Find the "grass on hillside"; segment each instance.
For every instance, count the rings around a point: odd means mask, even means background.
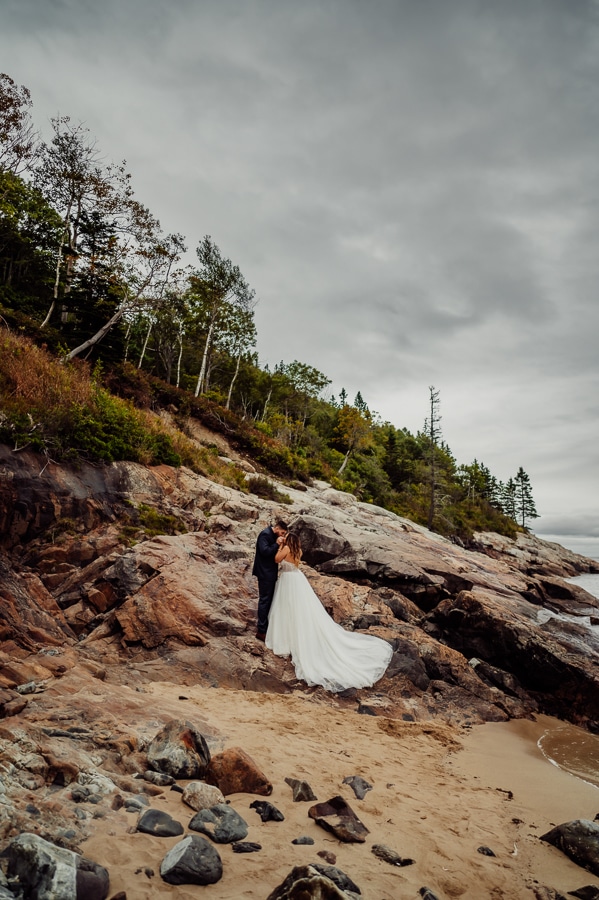
[[[85,362],[63,363],[28,339],[8,332],[0,332],[0,442],[10,445],[15,452],[27,447],[55,461],[80,460],[109,463],[118,460],[130,460],[147,465],[166,464],[174,466],[184,465],[220,483],[247,491],[243,471],[220,461],[216,452],[202,447],[149,411],[136,408],[132,401],[114,396],[100,384],[98,373],[93,375]]]

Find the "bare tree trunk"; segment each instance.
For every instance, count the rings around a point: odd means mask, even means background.
[[[344,459],[340,468],[339,469],[337,475],[341,475],[344,471],[348,462],[351,452],[351,447],[346,453]]]
[[[84,351],[98,343],[122,317],[124,313],[124,309],[118,309],[107,323],[94,335],[83,343],[71,351],[66,355],[65,360],[70,360],[78,356]]]
[[[129,320],[125,337],[125,343],[124,362],[126,362],[128,358],[129,342],[130,335],[132,324]]]
[[[271,387],[265,402],[263,413],[261,419],[261,421],[265,421],[265,419],[269,403],[271,398],[272,392],[272,387]]]
[[[55,278],[53,290],[53,299],[47,314],[44,320],[41,324],[40,328],[44,328],[48,325],[57,303],[62,265],[63,257],[63,250],[64,242],[62,239],[59,247],[55,273]]]
[[[152,327],[152,323],[150,319],[144,342],[140,357],[137,368],[140,369],[142,365],[145,354],[149,340],[151,332]]]
[[[181,366],[183,347],[182,333],[180,333],[179,338],[179,352],[177,362],[177,372],[176,387],[179,388],[180,386]]]
[[[235,372],[231,381],[228,393],[226,407],[227,411],[230,407],[230,403],[234,384],[237,378],[239,371],[240,367],[240,363],[242,355],[241,350],[237,358],[237,362]]]
[[[211,322],[209,328],[204,349],[202,361],[194,396],[198,397],[203,388],[204,383],[206,376],[208,353],[210,348],[215,322],[215,318],[214,316]]]

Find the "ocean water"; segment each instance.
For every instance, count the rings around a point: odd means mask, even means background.
[[[586,573],[572,578],[566,579],[569,583],[577,584],[589,593],[598,598],[599,598],[599,574],[591,573]]]
[[[579,535],[549,534],[539,534],[535,535],[543,540],[559,544],[569,550],[595,560],[599,562],[599,537]]]
[[[569,550],[599,562],[599,537],[572,535],[548,534],[538,534],[537,537],[547,541],[557,543]],[[566,580],[572,583],[577,584],[589,593],[598,598],[599,598],[599,573],[586,573]]]
[[[566,722],[546,731],[536,743],[547,760],[554,765],[586,782],[599,787],[599,736],[585,731]]]
[[[586,782],[599,787],[599,735],[591,734],[569,723],[562,723],[556,727],[548,729],[538,741],[538,747],[549,762]],[[548,534],[537,534],[539,538],[559,544],[565,548],[599,562],[599,537],[572,535]],[[599,573],[586,573],[566,580],[577,585],[599,599]]]

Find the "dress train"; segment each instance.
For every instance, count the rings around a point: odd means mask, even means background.
[[[331,692],[338,692],[352,687],[359,688],[371,686],[382,677],[390,661],[393,651],[391,644],[375,636],[346,631],[329,616],[306,578],[297,566],[285,560],[279,565],[279,574],[269,618],[265,644],[275,655],[291,657],[298,678],[310,685],[321,685]]]

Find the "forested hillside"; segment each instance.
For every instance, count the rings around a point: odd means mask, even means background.
[[[207,234],[197,238],[195,265],[184,264],[187,240],[179,234],[164,234],[156,217],[136,196],[125,163],[109,164],[85,127],[63,116],[52,120],[52,139],[43,141],[33,127],[29,90],[0,74],[0,440],[18,450],[27,444],[51,459],[82,458],[109,462],[118,458],[188,466],[247,491],[243,474],[220,462],[216,453],[201,451],[186,436],[190,416],[221,432],[265,470],[284,480],[305,483],[315,477],[448,535],[466,539],[476,530],[493,530],[510,536],[537,516],[528,477],[522,467],[506,484],[497,480],[483,463],[458,464],[442,437],[439,392],[430,387],[421,430],[416,434],[380,419],[363,397],[331,396],[327,375],[298,360],[280,363],[273,369],[260,364],[256,351],[255,294],[239,269]],[[255,490],[271,490],[264,479],[253,484]],[[168,409],[170,425],[154,414]]]

